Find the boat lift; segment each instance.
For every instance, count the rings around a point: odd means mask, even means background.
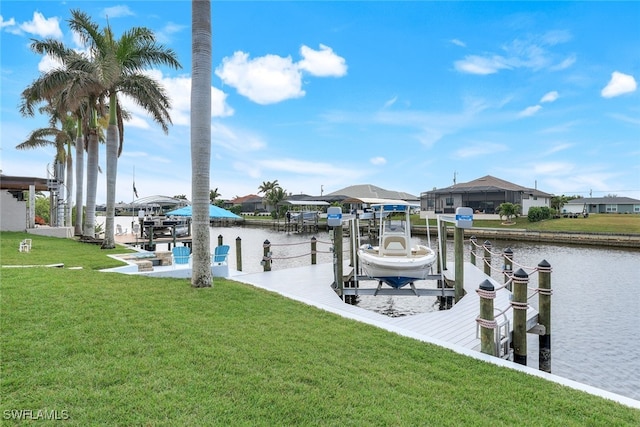
[[[359,219],[358,215],[348,220],[350,234],[351,272],[345,277],[342,273],[342,233],[343,229],[341,208],[332,208],[340,211],[328,212],[328,227],[334,227],[330,230],[334,243],[334,289],[343,299],[360,295],[387,296],[395,295],[404,296],[421,296],[454,297],[457,302],[463,296],[463,230],[472,226],[473,213],[471,208],[457,208],[455,217],[444,215],[437,216],[438,228],[438,272],[433,272],[424,279],[417,282],[437,282],[437,287],[425,288],[416,286],[415,282],[411,282],[409,288],[392,288],[383,287],[383,281],[360,274],[359,261],[357,255],[357,250],[360,246]],[[442,228],[442,223],[454,223],[456,227],[455,243],[456,263],[455,287],[447,287],[447,283],[442,272],[446,269],[443,248],[442,239],[446,239],[446,228]],[[361,287],[359,283],[369,281],[378,281],[377,287],[373,288]],[[427,216],[427,238],[430,246],[431,239]]]

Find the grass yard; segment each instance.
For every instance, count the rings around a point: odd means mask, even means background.
[[[512,220],[515,224],[509,225],[505,225],[499,220],[480,220],[474,219],[473,223],[473,227],[484,228],[493,228],[539,230],[565,232],[605,233],[620,234],[640,234],[640,215],[634,214],[591,214],[586,218],[559,218],[536,222],[529,222],[526,216],[519,217]],[[416,215],[412,217],[412,224],[423,225],[425,220]],[[430,219],[430,225],[436,225],[436,219]]]
[[[10,419],[11,410],[56,411],[67,416],[66,425],[193,425],[250,426],[299,425],[353,426],[456,425],[491,426],[529,425],[534,426],[640,426],[640,411],[525,374],[481,362],[446,350],[340,317],[237,282],[216,279],[213,289],[192,289],[188,280],[129,276],[93,271],[114,264],[100,248],[63,239],[34,238],[32,254],[18,254],[13,233],[0,233],[2,265],[18,264],[22,255],[34,256],[24,264],[64,262],[70,266],[83,266],[82,270],[39,268],[4,268],[0,269],[1,351],[0,407],[4,425],[21,423]]]

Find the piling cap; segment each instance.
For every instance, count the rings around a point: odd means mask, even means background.
[[[494,291],[495,289],[494,284],[493,286],[492,282],[487,279],[486,279],[481,283],[480,283],[479,287],[481,290],[490,291]]]
[[[538,265],[538,267],[544,268],[548,268],[551,267],[549,263],[545,260],[542,260]]]
[[[528,276],[528,274],[521,268],[514,272],[514,276],[520,278],[527,278]]]
[[[503,253],[508,254],[513,254],[513,252],[511,248],[506,248],[503,252]]]

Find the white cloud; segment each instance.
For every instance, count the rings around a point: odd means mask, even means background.
[[[304,59],[297,63],[300,70],[304,70],[315,76],[324,77],[332,76],[337,77],[344,76],[347,72],[347,68],[345,59],[335,54],[330,47],[320,44],[320,50],[316,51],[304,45],[300,49],[300,53]]]
[[[502,69],[511,68],[506,62],[505,58],[500,56],[484,57],[473,55],[469,55],[463,60],[459,60],[454,62],[455,69],[461,72],[472,74],[478,74],[482,75],[493,74]]]
[[[454,152],[454,157],[459,159],[462,158],[466,158],[482,156],[490,154],[494,154],[500,152],[507,151],[508,147],[503,144],[480,142],[476,143],[470,144],[468,146],[459,149]]]
[[[557,70],[567,68],[575,62],[575,56],[571,56],[561,62],[557,65],[553,65],[556,56],[549,52],[547,48],[571,40],[571,33],[564,31],[551,31],[540,36],[530,36],[524,39],[516,39],[502,46],[503,55],[498,55],[490,52],[483,55],[468,55],[464,59],[453,62],[455,69],[464,73],[484,75],[496,73],[503,69],[529,68],[535,71],[545,68]]]
[[[160,70],[149,70],[144,73],[157,81],[166,91],[171,101],[170,115],[174,125],[190,126],[190,106],[191,78],[183,76],[177,77],[166,77]],[[149,129],[151,119],[146,112],[129,98],[122,96],[121,101],[125,109],[131,113],[132,117],[126,125],[145,129]],[[213,86],[211,89],[212,103],[212,117],[224,117],[234,115],[234,110],[226,104],[226,94]]]
[[[13,18],[11,18],[7,21],[6,22],[1,14],[0,17],[0,29],[7,27],[11,27],[15,26],[15,19]]]
[[[563,60],[559,63],[550,67],[551,70],[555,71],[559,71],[564,70],[572,66],[576,61],[576,57],[575,55],[571,55]]]
[[[370,163],[374,165],[383,165],[387,163],[387,159],[381,156],[377,156],[370,159]]]
[[[549,102],[553,102],[558,99],[559,95],[560,94],[556,91],[552,91],[547,93],[541,98],[540,102],[542,103]]]
[[[247,53],[236,51],[231,58],[225,57],[221,65],[216,68],[215,74],[221,78],[224,83],[233,87],[242,95],[259,104],[265,105],[279,102],[292,98],[302,97],[305,93],[302,89],[301,73],[296,65],[292,61],[290,56],[285,58],[274,55],[268,55],[250,60]]]
[[[534,105],[536,106],[531,106],[526,108],[517,115],[520,117],[527,117],[532,116],[537,113],[541,108],[542,110],[542,106],[538,105]]]
[[[388,108],[395,104],[398,98],[399,97],[395,96],[394,97],[388,100],[384,103],[384,108]]]
[[[62,39],[63,34],[60,28],[58,17],[45,18],[42,14],[36,11],[34,12],[32,21],[26,21],[20,25],[20,29],[25,32],[31,34],[44,38]]]
[[[453,39],[449,41],[455,45],[462,47],[466,47],[466,44],[462,41],[458,39]]]
[[[314,76],[323,77],[340,77],[346,74],[347,68],[344,58],[336,55],[330,47],[320,44],[320,50],[315,50],[303,45],[300,50],[303,59],[296,64],[290,56],[284,57],[270,54],[250,60],[248,53],[237,51],[230,57],[225,57],[215,71],[216,75],[221,78],[224,84],[234,87],[238,93],[261,105],[277,103],[285,100],[304,96],[305,92],[302,88],[302,72],[305,71]]]
[[[134,16],[135,14],[130,10],[128,6],[124,5],[117,5],[119,6],[108,7],[103,10],[102,15],[108,18],[113,18],[129,16]]]
[[[633,76],[614,71],[611,76],[611,78],[607,85],[603,88],[601,92],[601,96],[605,98],[610,98],[629,93],[634,92],[637,88],[637,84]]]
[[[183,25],[179,25],[172,22],[168,22],[161,30],[153,32],[156,38],[159,43],[163,43],[165,44],[171,42],[171,36],[184,30],[189,27]]]

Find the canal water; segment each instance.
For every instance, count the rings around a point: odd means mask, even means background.
[[[509,247],[513,251],[514,269],[520,268],[515,264],[533,268],[544,259],[551,265],[552,309],[551,325],[552,355],[552,373],[556,375],[636,399],[640,400],[640,340],[637,335],[640,330],[640,251],[628,249],[573,246],[507,241],[491,241],[493,253],[500,253]],[[242,271],[247,272],[262,272],[263,243],[267,240],[272,243],[272,270],[282,269],[311,264],[311,236],[317,239],[317,263],[332,263],[331,241],[328,233],[305,234],[278,232],[270,229],[249,227],[211,227],[211,246],[216,247],[220,235],[225,245],[230,244],[229,265],[236,268],[236,240],[240,238],[242,249]],[[387,297],[359,296],[358,306],[388,315],[399,316],[438,310],[434,297]],[[538,337],[530,334],[528,342],[528,366],[538,368]],[[531,275],[530,287],[537,287],[537,275]],[[465,260],[469,260],[469,245],[465,243]],[[537,297],[532,297],[529,303],[537,309]],[[492,276],[502,284],[502,276],[497,272]],[[417,237],[416,241],[427,243],[425,238]],[[447,245],[450,252],[453,247],[453,241]],[[437,246],[432,235],[432,247]],[[454,260],[450,254],[447,260]]]

